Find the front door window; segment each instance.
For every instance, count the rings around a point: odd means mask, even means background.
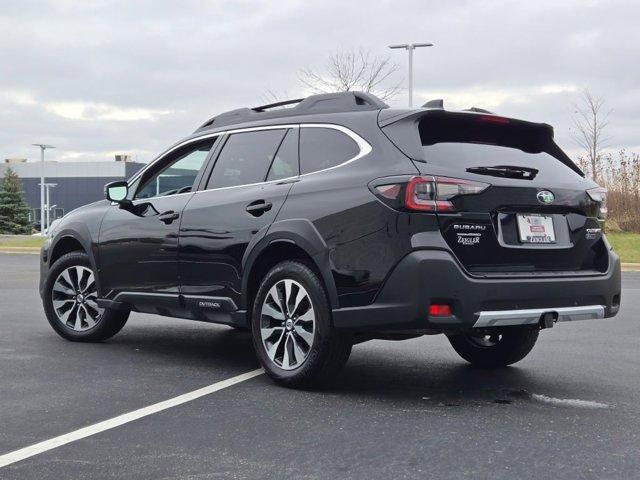
[[[186,151],[180,151],[172,157],[162,162],[162,166],[143,180],[135,195],[135,199],[143,199],[166,196],[181,193],[185,193],[191,191],[195,180],[207,157],[215,141],[215,137],[195,146],[191,145]]]

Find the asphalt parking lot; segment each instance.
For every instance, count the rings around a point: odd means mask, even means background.
[[[263,374],[224,389],[27,458],[0,469],[0,479],[139,478],[280,478],[385,478],[624,479],[640,477],[640,273],[624,273],[623,310],[615,319],[559,325],[543,333],[532,353],[517,366],[490,372],[470,368],[456,355],[442,335],[401,342],[370,342],[356,346],[346,369],[332,389],[320,392],[291,391],[275,386]],[[155,403],[258,369],[248,334],[219,326],[134,313],[121,334],[102,344],[77,344],[64,341],[52,332],[44,317],[37,290],[37,255],[0,254],[0,456]]]

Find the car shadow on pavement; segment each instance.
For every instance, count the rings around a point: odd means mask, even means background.
[[[471,407],[528,402],[533,398],[532,394],[543,393],[561,397],[576,397],[570,381],[560,382],[539,374],[534,370],[525,366],[513,366],[490,370],[474,367],[465,363],[455,363],[443,358],[432,358],[429,363],[408,365],[406,359],[401,366],[396,362],[368,364],[359,362],[348,364],[346,368],[326,392],[343,397],[356,397],[370,401],[379,401],[385,404],[393,403],[399,408],[434,407]]]
[[[174,367],[181,365],[215,370],[217,366],[226,369],[253,369],[259,366],[253,350],[251,336],[245,332],[238,331],[225,326],[198,325],[194,328],[185,328],[181,325],[168,323],[165,328],[154,325],[153,329],[139,322],[138,325],[127,325],[122,333],[102,345],[112,354],[134,356],[138,359],[161,364],[169,364]]]
[[[459,360],[444,356],[437,350],[425,357],[398,350],[389,358],[387,350],[370,349],[354,356],[334,381],[317,392],[344,398],[363,399],[410,408],[433,406],[444,407],[477,407],[481,405],[507,404],[531,400],[531,393],[543,393],[563,397],[575,397],[570,379],[563,381],[546,376],[527,366],[513,366],[491,370],[473,367]],[[253,348],[251,336],[248,332],[234,330],[225,326],[197,325],[188,329],[182,324],[169,324],[164,328],[150,328],[141,323],[130,327],[111,341],[104,344],[110,355],[135,355],[138,360],[178,368],[182,366],[207,370],[251,369],[259,367]],[[265,378],[260,381],[269,387],[278,388]]]

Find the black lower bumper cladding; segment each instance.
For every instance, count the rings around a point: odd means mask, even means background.
[[[453,330],[514,325],[530,325],[538,323],[543,315],[548,314],[558,321],[613,317],[618,311],[620,300],[621,278],[619,257],[610,250],[608,271],[601,275],[571,276],[496,278],[476,278],[466,273],[449,252],[441,250],[418,250],[409,254],[400,262],[389,276],[374,302],[368,306],[337,309],[333,311],[334,325],[338,328],[366,330],[430,329]],[[452,315],[444,317],[429,317],[428,312],[430,304],[447,304],[451,306]]]

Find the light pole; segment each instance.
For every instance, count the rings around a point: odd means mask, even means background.
[[[406,44],[390,45],[389,48],[394,49],[404,49],[408,51],[408,56],[409,58],[408,63],[409,73],[408,84],[409,107],[412,108],[413,92],[413,52],[416,48],[423,47],[430,47],[435,45],[431,43],[409,43],[411,44]]]
[[[45,232],[48,232],[49,229],[51,224],[50,221],[50,214],[52,207],[50,203],[50,189],[57,186],[57,184],[53,183],[47,183],[45,184],[46,190],[46,227]]]
[[[44,215],[45,193],[45,187],[44,176],[45,168],[44,157],[44,153],[46,149],[52,149],[56,147],[50,145],[44,144],[31,144],[40,148],[41,152],[41,170],[40,193],[40,231],[42,235],[45,232],[44,227]]]

